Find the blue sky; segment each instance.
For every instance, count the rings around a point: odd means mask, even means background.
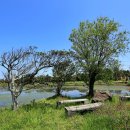
[[[30,45],[37,46],[40,51],[55,49],[70,49],[71,45],[70,41],[68,39],[71,32],[73,28],[77,28],[80,22],[81,21],[90,20],[94,20],[100,16],[106,16],[113,19],[123,25],[123,29],[130,31],[130,18],[129,14],[130,10],[130,0],[0,0],[0,54],[12,48],[26,47]],[[122,62],[124,68],[128,68],[130,65],[129,60],[130,54],[120,58]]]

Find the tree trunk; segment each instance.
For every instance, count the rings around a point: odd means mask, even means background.
[[[57,86],[56,91],[56,95],[59,96],[60,96],[61,88],[62,87]]]
[[[57,82],[56,94],[58,96],[62,95],[61,94],[61,89],[63,85],[62,81],[61,83],[60,81],[58,84]]]
[[[16,110],[18,107],[17,95],[16,97],[14,93],[15,92],[11,92],[12,98],[12,110]]]
[[[88,96],[93,97],[94,95],[94,86],[96,75],[96,73],[92,73],[90,77],[89,78],[89,91]]]

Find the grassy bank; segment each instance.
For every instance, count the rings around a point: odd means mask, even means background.
[[[107,84],[100,80],[95,82],[95,87],[100,89],[100,87],[102,88],[104,86],[108,87],[104,89],[110,88],[114,86],[115,89],[118,89],[118,85],[119,87],[122,86],[127,86],[129,85],[130,87],[130,81],[127,83],[126,83],[122,81],[111,81]],[[70,82],[66,82],[63,87],[63,89],[69,89],[67,90],[72,89],[87,90],[87,85],[84,85],[86,84],[82,81],[74,81]],[[54,87],[53,83],[49,82],[50,83],[42,84],[36,83],[32,85],[30,84],[26,85],[25,88],[29,89],[34,88],[35,90],[35,88],[39,89],[40,88],[46,90],[50,90],[54,89]],[[7,88],[7,83],[0,83],[0,88]]]
[[[6,88],[7,87],[7,83],[0,83],[0,88]]]
[[[114,130],[119,130],[121,127],[121,130],[125,130],[125,126],[126,127],[130,126],[129,117],[130,119],[130,112],[129,114],[130,107],[129,102],[125,103],[123,102],[119,102],[117,97],[113,99],[113,102],[109,103],[110,102],[105,103],[103,107],[97,110],[98,111],[84,113],[83,115],[79,114],[77,114],[71,117],[67,117],[65,114],[64,107],[63,105],[62,107],[57,109],[56,106],[56,102],[57,100],[61,100],[61,98],[49,99],[40,100],[39,102],[32,104],[25,105],[21,107],[16,111],[12,111],[8,108],[9,109],[6,108],[0,109],[0,130],[109,130],[113,129]]]

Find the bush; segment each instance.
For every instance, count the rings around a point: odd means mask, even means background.
[[[127,84],[129,87],[130,85],[130,79]]]

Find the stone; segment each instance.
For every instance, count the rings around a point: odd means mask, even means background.
[[[112,95],[106,92],[95,92],[94,97],[92,99],[92,103],[99,102],[103,102],[107,100],[111,101],[112,99]]]

